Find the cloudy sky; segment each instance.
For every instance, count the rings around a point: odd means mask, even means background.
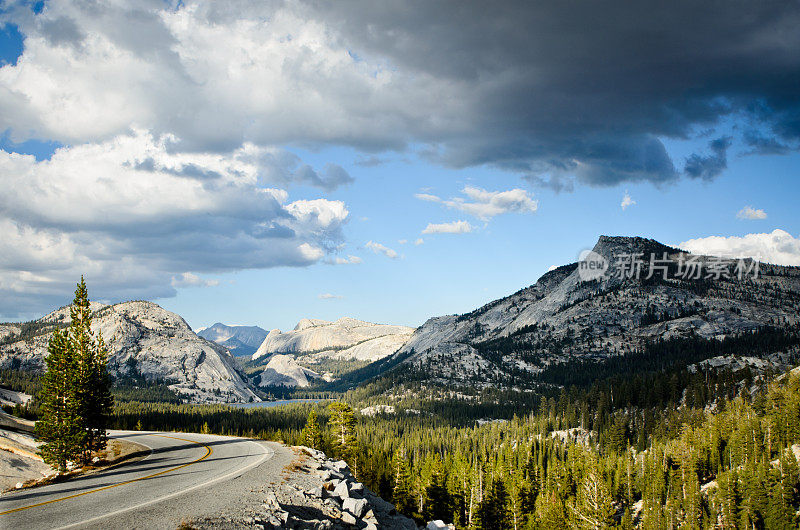
[[[85,274],[94,300],[152,299],[185,317],[194,328],[221,322],[290,328],[302,317],[335,318],[346,316],[415,326],[434,315],[463,312],[532,283],[551,266],[573,261],[602,234],[647,236],[694,251],[757,256],[776,263],[800,265],[800,31],[800,8],[796,2],[539,2],[319,2],[315,1],[137,2],[0,2],[0,319],[30,319],[68,302],[78,276]]]

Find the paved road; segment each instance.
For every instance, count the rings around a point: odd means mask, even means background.
[[[110,437],[128,439],[149,447],[152,452],[143,459],[116,467],[100,473],[84,476],[62,483],[0,495],[0,528],[18,529],[87,528],[175,528],[183,521],[195,517],[218,513],[233,504],[264,481],[278,478],[285,462],[291,458],[288,450],[276,444],[232,437],[179,433],[111,431]],[[274,458],[277,450],[280,458]]]

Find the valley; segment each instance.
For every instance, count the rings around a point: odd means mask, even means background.
[[[196,335],[180,317],[146,301],[92,306],[95,328],[110,346],[109,370],[115,379],[113,427],[125,430],[180,431],[254,438],[308,446],[347,460],[359,481],[420,524],[439,519],[460,528],[495,528],[480,521],[503,521],[503,527],[553,528],[587,511],[586,489],[601,479],[604,486],[593,493],[604,510],[591,516],[622,527],[660,527],[667,519],[688,524],[726,520],[745,509],[756,526],[770,528],[796,508],[800,483],[790,481],[800,448],[800,384],[796,368],[800,362],[800,270],[759,262],[757,275],[711,277],[716,257],[694,256],[700,272],[697,278],[674,278],[688,254],[649,239],[602,236],[592,250],[609,264],[606,275],[585,281],[577,262],[552,269],[529,287],[464,314],[433,317],[418,328],[371,323],[344,317],[334,321],[303,319],[289,332],[216,324]],[[7,390],[35,394],[50,332],[64,325],[67,312],[62,308],[30,323],[0,325],[0,375]],[[626,255],[659,255],[662,275],[651,274],[646,259],[639,277],[623,272]],[[353,414],[351,440],[344,445],[328,434],[336,425],[341,403]],[[731,488],[748,488],[767,499],[781,494],[784,504],[758,504],[753,497],[741,497],[734,508],[728,505]],[[36,417],[36,400],[4,407],[11,412]],[[288,400],[276,407],[261,407],[259,401]],[[750,476],[764,477],[754,486],[744,481]],[[245,337],[253,353],[241,355]],[[310,435],[309,425],[317,425],[322,435]]]

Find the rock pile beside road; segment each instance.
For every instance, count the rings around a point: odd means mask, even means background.
[[[229,517],[197,520],[185,526],[192,528],[235,528],[344,530],[357,529],[370,530],[385,529],[418,530],[414,521],[398,513],[393,505],[374,494],[354,477],[347,463],[340,460],[328,459],[324,453],[307,447],[294,447],[296,458],[283,470],[283,483],[266,485],[262,490],[263,502],[259,510],[252,510],[242,517]]]

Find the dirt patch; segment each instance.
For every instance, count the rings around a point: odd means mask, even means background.
[[[288,482],[294,474],[301,473],[305,474],[310,473],[311,469],[309,466],[310,458],[310,454],[301,447],[290,447],[294,453],[295,457],[292,462],[286,465],[283,469],[282,475],[284,483]]]
[[[43,463],[40,459],[32,458],[6,450],[0,450],[0,491],[5,491],[16,488],[18,484],[42,479],[55,472],[48,465]]]
[[[104,469],[110,466],[117,465],[128,460],[145,456],[150,453],[150,449],[143,445],[128,440],[110,439],[107,444],[106,449],[96,454],[97,462],[93,461],[90,465],[84,467],[84,470],[100,469]]]
[[[68,480],[79,475],[94,473],[114,467],[130,460],[146,456],[151,451],[146,446],[126,440],[109,439],[105,449],[95,454],[88,465],[71,470],[65,473],[58,473],[43,462],[39,456],[34,454],[24,455],[17,451],[12,452],[0,450],[0,487],[2,492],[18,489],[25,489]]]

